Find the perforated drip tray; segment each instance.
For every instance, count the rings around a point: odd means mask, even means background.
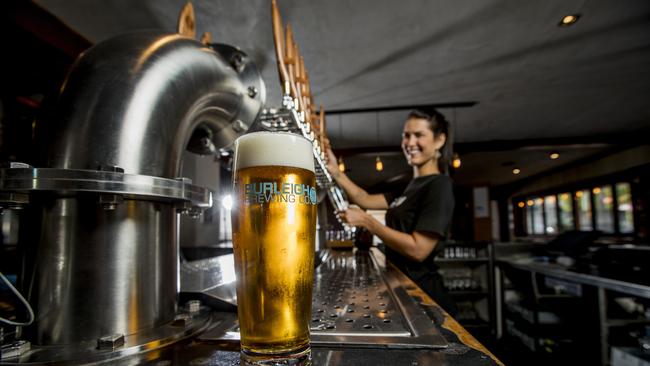
[[[347,252],[327,251],[322,258],[322,263],[316,268],[312,308],[311,329],[311,340],[313,345],[324,345],[342,347],[417,348],[444,348],[448,344],[434,325],[434,321],[406,292],[404,286],[414,286],[410,280],[391,266],[386,267],[384,255],[374,248],[371,252]],[[227,324],[236,321],[236,315],[224,315],[221,325],[200,337],[203,341],[239,341],[238,327]]]
[[[359,253],[354,256],[339,256],[333,257],[317,268],[313,305],[312,323],[311,330],[313,334],[356,336],[372,334],[400,336],[411,336],[408,325],[389,292],[388,288],[375,269],[369,255]]]

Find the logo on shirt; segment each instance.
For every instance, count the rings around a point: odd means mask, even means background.
[[[400,205],[405,201],[407,197],[405,196],[401,196],[392,201],[392,202],[389,207],[390,208],[394,208]]]

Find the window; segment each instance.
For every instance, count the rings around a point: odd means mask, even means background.
[[[534,199],[534,205],[529,207],[532,211],[533,229],[533,234],[544,234],[544,225],[543,210],[543,206],[544,200],[541,198]]]
[[[622,233],[629,234],[634,232],[633,211],[631,192],[631,188],[629,183],[617,183],[615,187],[617,205],[616,210],[619,223],[619,232]]]
[[[601,181],[605,184],[583,189],[549,192],[539,196],[520,196],[512,199],[513,209],[518,210],[512,223],[517,225],[516,235],[546,235],[551,236],[570,230],[577,230],[586,231],[597,230],[607,234],[635,235],[634,217],[633,185],[629,182],[623,182]]]
[[[606,185],[607,186],[596,187],[592,190],[594,198],[594,212],[596,216],[596,229],[604,232],[605,233],[615,233],[614,218],[614,201],[612,189],[612,186]]]
[[[591,199],[591,192],[588,190],[582,190],[575,193],[578,215],[578,229],[587,231],[588,230],[593,230],[592,218]]]
[[[573,230],[575,227],[573,212],[572,197],[572,193],[563,193],[559,195],[559,214],[560,221],[559,225],[561,231]]]
[[[544,210],[545,214],[546,224],[545,230],[546,234],[555,234],[558,232],[557,213],[557,207],[556,196],[552,195],[544,197]]]
[[[529,235],[534,233],[533,216],[534,207],[533,209],[534,201],[530,199],[526,202],[527,206],[525,211],[527,224],[526,229],[526,233]]]

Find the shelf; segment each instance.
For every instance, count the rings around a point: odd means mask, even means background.
[[[451,288],[446,288],[448,295],[465,311],[459,311],[468,318],[456,318],[462,326],[480,334],[494,331],[494,295],[493,254],[492,244],[487,242],[480,245],[471,242],[466,245],[462,243],[453,244],[447,243],[444,249],[434,261],[440,269],[445,283]],[[487,319],[474,319],[480,314]]]
[[[650,319],[608,319],[605,323],[606,325],[611,327],[624,326],[640,324],[650,324]]]
[[[464,262],[473,263],[485,263],[489,262],[489,259],[485,257],[480,257],[478,258],[437,258],[436,257],[435,262],[440,263],[466,263]]]
[[[467,247],[480,248],[484,248],[490,245],[490,243],[485,241],[479,242],[454,242],[448,241],[445,243],[445,247],[449,247],[450,248],[454,247],[459,247],[463,248]]]
[[[536,352],[536,343],[535,338],[520,330],[515,326],[513,322],[509,322],[506,318],[505,324],[504,335],[508,336],[512,339],[517,341],[519,345],[531,352]]]
[[[550,325],[552,326],[562,324],[560,317],[556,314],[552,312],[546,311],[542,311],[538,310],[535,312],[534,310],[524,307],[520,305],[512,304],[505,303],[504,310],[506,310],[504,314],[506,318],[512,318],[508,315],[512,315],[516,317],[525,321],[530,324],[535,324],[535,313],[537,313],[537,324],[543,326]]]
[[[452,296],[487,296],[488,292],[487,291],[477,290],[457,291],[447,290],[448,294]]]
[[[534,316],[532,312],[528,313],[525,313],[504,307],[504,319],[513,321],[514,322],[517,320],[522,320],[529,324],[534,324]]]

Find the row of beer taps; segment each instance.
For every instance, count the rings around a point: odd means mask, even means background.
[[[282,22],[276,0],[272,0],[272,12],[273,34],[279,77],[282,85],[284,98],[283,103],[286,108],[295,110],[298,115],[298,124],[304,135],[313,142],[315,155],[325,162],[327,157],[325,152],[329,145],[329,140],[326,135],[326,125],[325,112],[322,105],[317,109],[313,98],[308,71],[306,71],[304,59],[300,53],[298,45],[295,41],[291,25],[287,23],[285,28]]]
[[[282,22],[276,0],[272,0],[272,12],[273,34],[279,77],[283,90],[283,107],[296,112],[297,116],[296,121],[304,136],[313,142],[315,159],[320,167],[320,174],[326,178],[325,188],[328,196],[336,211],[342,211],[348,208],[348,200],[344,192],[334,181],[325,166],[327,161],[326,151],[331,145],[326,133],[326,125],[325,112],[322,104],[317,109],[314,101],[308,72],[306,71],[304,58],[300,53],[298,45],[295,41],[291,25],[287,23],[286,27]],[[345,224],[337,215],[337,219],[342,226],[345,232],[353,235],[355,228]]]

